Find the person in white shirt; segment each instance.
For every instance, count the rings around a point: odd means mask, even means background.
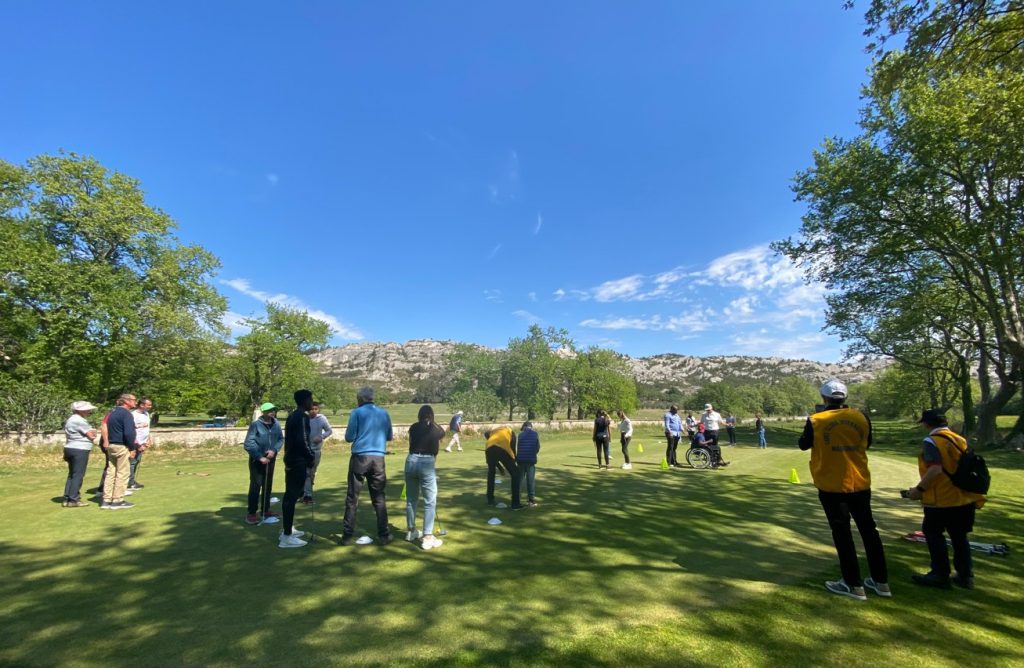
[[[136,408],[131,414],[136,428],[136,448],[129,461],[129,478],[127,489],[135,491],[145,487],[137,481],[137,473],[144,452],[152,443],[150,414],[153,407],[153,402],[147,398],[140,399]]]
[[[68,463],[68,477],[65,485],[63,507],[68,508],[84,507],[90,505],[81,500],[81,489],[93,443],[97,436],[97,431],[86,420],[95,408],[91,403],[84,401],[77,401],[72,404],[72,414],[65,423],[64,428],[66,439],[63,458]]]
[[[309,411],[310,421],[309,443],[314,454],[314,462],[307,470],[304,493],[302,503],[307,505],[313,503],[313,486],[316,472],[321,460],[323,442],[332,435],[333,431],[326,416],[321,414],[321,404],[313,401],[313,408]]]
[[[718,412],[714,410],[712,404],[709,403],[704,405],[704,412],[701,417],[701,424],[705,425],[704,434],[706,440],[718,445],[718,434],[721,422],[723,421],[722,417]]]
[[[631,421],[622,410],[618,410],[617,415],[620,420],[619,426],[621,447],[624,458],[624,462],[620,468],[627,470],[632,469],[629,454],[629,444],[633,433],[633,429]]]
[[[689,441],[692,443],[697,430],[697,421],[693,418],[692,413],[688,412],[684,421],[684,425]]]

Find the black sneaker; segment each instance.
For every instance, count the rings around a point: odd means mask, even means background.
[[[916,574],[912,575],[912,579],[915,583],[923,586],[934,587],[944,589],[951,589],[951,581],[948,576],[944,577],[931,572],[924,574]]]
[[[135,507],[135,504],[121,500],[123,501],[114,502],[108,505],[108,509],[112,510],[125,509],[129,509]]]
[[[526,506],[520,503],[521,504],[513,504],[511,507],[512,510],[515,511],[521,510],[525,508],[526,508]]]
[[[342,534],[340,541],[341,546],[347,546],[351,545],[354,541],[352,534]]]
[[[134,483],[127,486],[127,489],[135,490],[139,490],[144,489],[145,485],[138,483]]]
[[[378,537],[378,544],[382,546],[386,546],[393,542],[394,539],[391,533]]]

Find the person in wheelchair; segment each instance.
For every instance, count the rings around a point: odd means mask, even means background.
[[[705,438],[705,428],[703,424],[697,424],[697,430],[691,443],[691,449],[701,448],[707,450],[711,456],[711,468],[719,468],[727,466],[731,463],[722,459],[721,449],[717,442],[712,441]]]

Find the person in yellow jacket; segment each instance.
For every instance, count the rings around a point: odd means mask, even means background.
[[[800,450],[811,450],[810,471],[830,527],[840,563],[841,579],[837,581],[826,581],[825,586],[830,592],[866,601],[865,586],[880,596],[891,597],[883,545],[872,514],[870,480],[867,452],[872,442],[871,422],[864,413],[843,404],[849,394],[845,384],[832,378],[819,389],[826,406],[809,417],[799,441]],[[850,526],[851,516],[857,525],[867,557],[871,577],[861,581],[860,568]]]
[[[973,529],[976,509],[984,505],[986,496],[965,491],[954,485],[947,474],[956,471],[960,458],[967,447],[967,441],[949,428],[944,413],[935,409],[923,411],[919,423],[929,430],[918,458],[920,481],[906,493],[909,498],[922,501],[924,516],[922,528],[930,554],[931,568],[927,574],[916,574],[911,577],[917,584],[948,589],[952,583],[969,589],[974,587],[973,565],[968,535]],[[953,550],[956,573],[952,577],[945,534],[948,533]]]
[[[486,440],[485,451],[485,456],[488,467],[487,484],[487,504],[495,505],[494,491],[496,470],[499,463],[507,470],[511,486],[511,506],[513,510],[523,509],[520,498],[521,476],[516,460],[516,436],[511,427],[503,426],[492,430],[484,431],[484,436]]]

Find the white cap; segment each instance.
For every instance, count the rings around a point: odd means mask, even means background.
[[[74,401],[71,406],[72,411],[77,412],[82,412],[95,410],[97,407],[86,401]]]
[[[842,400],[848,398],[848,393],[847,386],[837,379],[830,379],[823,384],[820,390],[820,393],[823,398],[828,398]]]
[[[712,404],[708,403],[704,405],[704,410],[713,410],[713,408]]]
[[[461,410],[459,410],[454,414],[457,415],[462,415],[465,413]]]

